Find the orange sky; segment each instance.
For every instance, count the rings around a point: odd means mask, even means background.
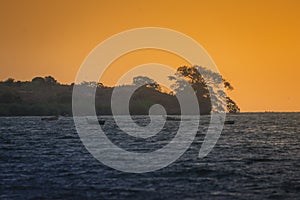
[[[254,0],[248,1],[236,0],[211,0],[177,1],[173,0],[125,1],[100,1],[44,0],[28,0],[24,1],[14,0],[0,0],[0,23],[1,27],[0,36],[0,79],[6,79],[10,77],[20,80],[30,80],[36,76],[52,75],[61,82],[70,83],[74,81],[77,70],[84,59],[93,48],[102,41],[112,35],[128,29],[150,26],[164,27],[179,31],[193,38],[205,48],[214,60],[223,76],[231,82],[236,90],[228,94],[236,101],[243,111],[300,111],[300,88],[299,84],[300,66],[300,1],[277,0]],[[160,62],[176,67],[183,64],[181,60],[176,58],[170,60],[171,56],[163,53],[146,51],[122,57],[110,67],[112,77],[105,79],[105,84],[111,84],[115,81],[117,72],[124,72],[134,65],[150,62]]]

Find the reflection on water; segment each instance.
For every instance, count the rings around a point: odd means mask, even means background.
[[[217,144],[211,153],[204,159],[197,158],[199,150],[207,129],[207,123],[201,123],[195,140],[191,147],[178,161],[163,169],[155,172],[143,174],[132,174],[120,172],[106,167],[92,157],[82,144],[76,132],[72,118],[63,118],[58,121],[44,122],[38,117],[0,118],[0,199],[10,199],[14,198],[23,199],[57,198],[72,199],[122,199],[126,198],[141,199],[181,199],[185,198],[202,199],[298,199],[300,192],[300,113],[259,113],[249,114],[230,115],[227,117],[236,121],[234,125],[226,125]],[[175,121],[169,121],[158,135],[144,139],[132,137],[121,132],[109,116],[106,123],[102,126],[108,137],[117,145],[129,151],[144,152],[153,151],[164,146],[173,138],[177,131],[179,122]],[[145,125],[149,122],[147,117],[140,116],[135,119],[141,125]]]

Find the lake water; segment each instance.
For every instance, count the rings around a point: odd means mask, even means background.
[[[39,117],[18,117],[0,118],[0,199],[300,199],[300,113],[248,113],[250,114],[227,115],[227,118],[237,122],[232,125],[225,125],[223,132],[216,145],[207,157],[199,159],[197,155],[205,134],[206,125],[201,125],[194,141],[190,148],[179,160],[167,167],[157,171],[141,174],[134,174],[117,171],[102,164],[91,155],[84,147],[75,129],[73,119],[68,117],[62,118],[58,121],[47,122],[41,121]],[[114,143],[130,151],[152,151],[165,145],[173,137],[177,130],[178,122],[167,122],[162,132],[157,137],[146,140],[136,140],[121,133],[112,120],[108,117],[107,121],[103,128]],[[147,123],[147,117],[137,117],[137,122]]]

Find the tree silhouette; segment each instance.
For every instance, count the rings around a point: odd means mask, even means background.
[[[44,79],[46,84],[49,85],[56,85],[57,84],[57,80],[51,76],[46,76]]]
[[[41,77],[36,77],[34,78],[33,78],[31,82],[38,85],[45,85],[45,79]]]
[[[238,113],[240,112],[240,108],[238,106],[231,98],[227,96],[226,98],[227,108],[228,112],[231,113]]]
[[[14,83],[15,80],[12,78],[9,78],[3,82],[7,85],[10,85]]]
[[[101,88],[105,86],[102,84],[102,83],[94,81],[84,81],[79,84],[82,86],[93,88]]]
[[[95,107],[98,114],[102,114],[111,115],[111,97],[113,90],[117,87],[127,92],[133,85],[118,86],[112,87],[105,86],[101,83],[97,82],[84,82],[78,85],[72,84],[70,85],[58,83],[52,76],[45,77],[36,77],[29,81],[16,81],[11,78],[5,81],[0,81],[0,116],[41,115],[48,115],[65,114],[72,115],[72,91],[73,87],[83,87],[92,92],[96,89],[95,101],[96,105]],[[224,97],[227,104],[227,108],[229,112],[239,112],[239,108],[233,100],[226,95],[224,91],[216,87],[221,84],[228,90],[232,90],[233,88],[228,81],[225,80],[218,74],[197,66],[191,67],[182,66],[178,69],[176,74],[169,78],[174,81],[173,85],[175,94],[182,92],[180,95],[187,94],[185,88],[188,84],[192,86],[199,101],[200,114],[209,114],[212,109],[218,108],[219,98]],[[167,93],[162,91],[159,84],[152,79],[144,76],[134,77],[133,84],[138,87],[130,99],[130,113],[147,115],[151,106],[155,104],[160,104],[165,108],[168,114],[181,115],[180,105],[176,96],[172,93]],[[86,93],[81,93],[80,98],[84,100],[86,97]],[[213,104],[210,102],[218,102]]]
[[[192,87],[198,100],[199,105],[200,113],[210,113],[212,108],[211,102],[210,99],[209,91],[204,79],[199,72],[195,67],[194,67],[183,66],[178,68],[175,74],[175,76],[169,76],[169,80],[173,80],[176,82],[170,87],[177,93],[183,93],[189,84]]]
[[[229,90],[233,90],[233,86],[227,81],[218,73],[204,67],[199,66],[194,66],[190,67],[186,66],[179,67],[176,72],[174,76],[169,76],[169,80],[174,80],[175,82],[171,87],[177,92],[183,91],[187,86],[187,84],[190,84],[194,90],[199,102],[200,106],[200,110],[204,108],[209,109],[214,112],[221,112],[225,111],[226,107],[228,112],[233,113],[240,111],[236,103],[231,99],[225,93],[220,86],[224,86],[225,89]],[[225,106],[223,102],[227,102]]]
[[[133,85],[138,86],[143,86],[151,88],[153,88],[160,91],[161,89],[160,85],[157,82],[150,78],[146,76],[138,76],[133,78]]]

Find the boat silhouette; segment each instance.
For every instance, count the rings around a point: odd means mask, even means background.
[[[101,119],[97,119],[97,120],[86,118],[88,124],[93,124],[93,125],[97,124],[104,125],[105,124],[105,120]]]
[[[53,116],[51,117],[42,117],[41,120],[44,121],[55,121],[59,119],[59,116]]]

